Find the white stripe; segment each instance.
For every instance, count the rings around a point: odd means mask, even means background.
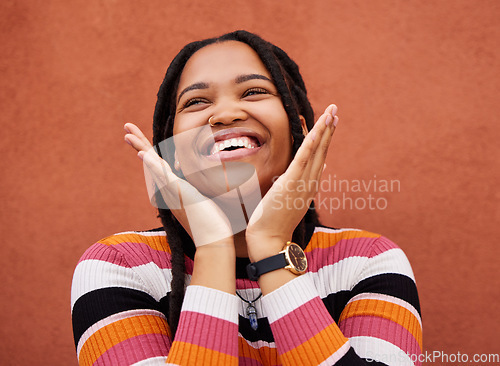
[[[363,230],[351,228],[343,228],[337,229],[321,227],[316,227],[314,231],[314,232],[331,233],[338,233],[352,231],[360,232],[363,231]]]
[[[140,361],[133,364],[131,365],[136,366],[153,366],[160,365],[165,366],[166,364],[167,357],[165,356],[158,356],[160,357],[149,358],[145,360]]]
[[[407,258],[403,251],[399,248],[393,248],[395,249],[390,249],[369,259],[359,281],[376,275],[389,273],[394,274],[400,274],[408,276],[415,282],[413,271]]]
[[[272,323],[306,303],[319,295],[309,272],[288,282],[284,285],[268,294],[262,297],[263,307],[268,317],[269,323]]]
[[[165,237],[166,235],[165,231],[143,231],[145,232],[139,231],[124,231],[126,232],[122,232],[114,234],[115,235],[135,234],[136,235],[148,236],[152,237],[153,236]]]
[[[195,312],[211,316],[228,321],[233,323],[238,324],[238,306],[239,298],[235,295],[230,294],[222,291],[206,287],[194,285],[191,285],[187,287],[181,311],[188,311]]]
[[[321,298],[325,298],[327,295],[336,293],[340,291],[349,291],[355,286],[357,278],[365,265],[366,265],[368,258],[366,257],[353,256],[341,260],[333,264],[322,267],[316,272],[309,272],[312,278]]]
[[[412,313],[418,321],[422,328],[422,323],[420,315],[416,309],[409,303],[399,298],[388,295],[375,293],[363,293],[353,297],[348,303],[348,304],[355,301],[360,300],[368,300],[372,299],[376,300],[380,300],[388,302],[393,303],[402,307],[403,307]]]
[[[238,333],[239,338],[246,342],[249,346],[257,350],[261,349],[263,347],[276,348],[276,346],[275,342],[271,342],[271,343],[261,340],[260,340],[253,342],[250,341],[244,338],[241,334],[242,333]]]
[[[310,272],[312,278],[321,298],[324,298],[329,295],[342,291],[348,291],[352,290],[354,286],[362,280],[375,275],[391,273],[403,274],[409,277],[414,281],[414,276],[411,267],[407,258],[402,250],[398,248],[394,248],[371,258],[356,256],[347,257],[335,263],[319,268],[317,272]]]
[[[370,359],[384,363],[390,366],[412,366],[414,365],[409,356],[405,352],[395,345],[379,338],[363,336],[350,338],[351,345],[359,356],[363,358]]]
[[[145,265],[132,268],[128,268],[104,261],[92,259],[79,262],[74,273],[71,294],[71,307],[72,309],[77,299],[89,292],[98,289],[110,287],[119,287],[135,289],[149,294],[157,301],[164,297],[169,290],[170,281],[166,280],[171,277],[171,269],[166,269],[162,270],[153,263],[149,263]],[[159,281],[144,282],[143,278],[155,278]],[[134,268],[139,268],[143,276],[139,276]],[[155,292],[151,293],[151,287]]]
[[[158,265],[153,262],[150,262],[145,264],[137,266],[132,267],[134,271],[135,271],[139,274],[142,281],[148,289],[148,293],[157,301],[164,297],[167,293],[171,291],[172,269],[168,268],[159,268]]]
[[[158,311],[149,309],[137,309],[133,310],[113,314],[95,323],[84,332],[80,338],[77,347],[77,351],[78,359],[81,349],[85,343],[93,334],[97,332],[102,328],[110,324],[127,318],[131,318],[137,316],[146,315],[150,315],[160,317],[166,321],[164,314]]]
[[[147,293],[147,289],[142,282],[139,277],[132,269],[123,267],[115,264],[104,261],[91,259],[80,262],[77,266],[74,273],[71,295],[71,307],[73,308],[74,304],[78,298],[87,293],[96,289],[111,287],[121,287],[137,289]]]
[[[336,352],[321,363],[319,364],[322,366],[328,366],[333,365],[339,361],[349,350],[350,348],[350,344],[348,340],[347,342],[342,345]]]

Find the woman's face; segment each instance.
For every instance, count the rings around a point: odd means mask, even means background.
[[[255,51],[245,43],[234,41],[225,42],[209,45],[196,52],[187,62],[180,78],[176,99],[176,112],[173,131],[176,150],[176,157],[183,172],[189,181],[189,172],[208,172],[210,167],[219,166],[236,166],[240,163],[249,163],[255,168],[261,192],[265,194],[272,184],[273,178],[282,174],[291,162],[291,136],[288,117],[285,111],[280,97],[268,71]],[[205,185],[198,179],[193,183],[202,193],[219,194],[209,190],[214,187],[214,177],[206,173]],[[209,120],[212,116],[211,122],[214,126],[210,127]],[[227,182],[221,185],[226,188]]]

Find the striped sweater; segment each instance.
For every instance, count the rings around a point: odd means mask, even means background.
[[[177,333],[173,340],[167,321],[171,275],[171,255],[164,231],[128,232],[117,234],[101,240],[86,251],[75,269],[71,297],[74,337],[80,365],[161,365],[238,365],[417,365],[422,346],[420,307],[414,277],[409,263],[402,250],[386,238],[362,230],[313,227],[308,232],[309,243],[305,250],[309,265],[308,272],[256,301],[259,329],[252,329],[246,315],[247,304],[237,296],[202,286],[187,286]],[[257,282],[249,280],[244,270],[249,259],[237,258],[237,291],[244,299],[255,299],[260,293]],[[189,284],[193,268],[192,252],[186,255],[186,283]]]

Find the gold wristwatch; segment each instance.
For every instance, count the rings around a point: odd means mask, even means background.
[[[247,265],[247,273],[250,280],[256,281],[263,274],[279,269],[284,268],[297,275],[305,273],[307,269],[307,259],[304,252],[300,246],[289,241],[287,242],[282,251],[275,255]]]

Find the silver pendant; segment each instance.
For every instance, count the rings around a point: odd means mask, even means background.
[[[253,330],[257,330],[258,328],[257,313],[256,309],[253,304],[254,303],[249,303],[248,308],[247,306],[246,312],[250,322],[251,327]]]

